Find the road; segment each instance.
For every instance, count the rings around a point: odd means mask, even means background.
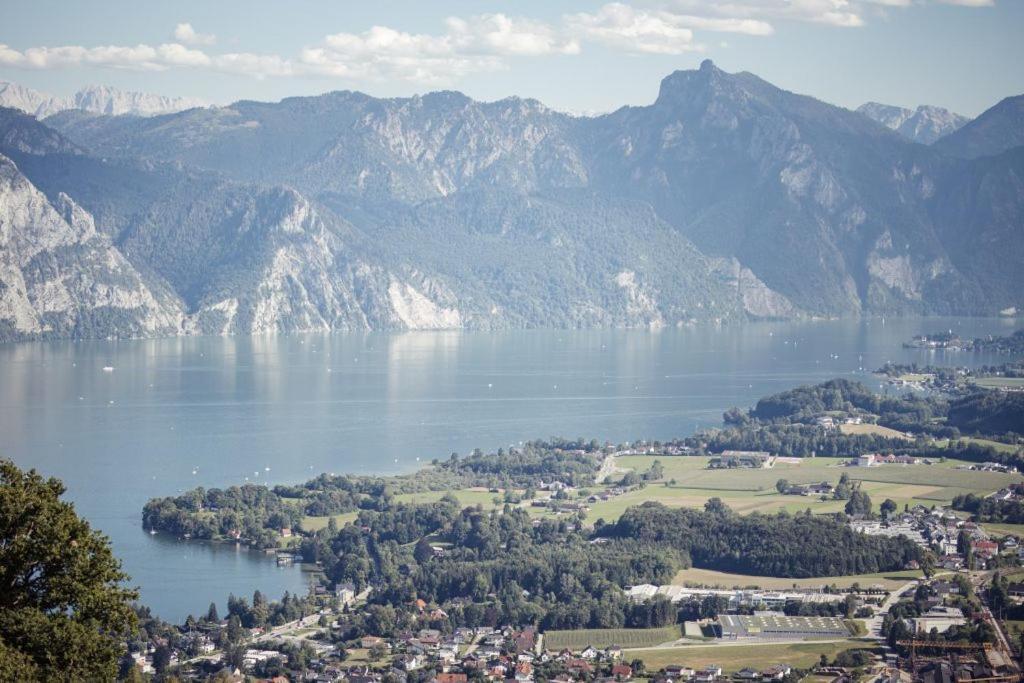
[[[876,609],[874,616],[866,621],[867,626],[868,636],[879,640],[883,639],[881,632],[882,623],[885,616],[889,610],[906,592],[916,589],[918,583],[917,579],[906,583],[892,591],[880,607]]]

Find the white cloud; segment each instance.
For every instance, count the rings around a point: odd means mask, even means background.
[[[858,27],[864,24],[860,11],[866,3],[855,0],[672,0],[668,7],[674,12],[682,14],[687,13],[699,16],[740,19],[755,19],[764,20],[783,19],[819,23],[841,27]]]
[[[86,66],[146,70],[165,70],[171,68],[201,68],[247,75],[257,78],[311,75],[359,80],[397,79],[423,83],[446,83],[471,73],[505,69],[507,58],[579,53],[580,47],[574,40],[563,38],[556,29],[545,23],[498,14],[487,14],[464,19],[452,17],[446,21],[444,32],[436,34],[413,34],[377,25],[361,33],[339,33],[326,36],[318,45],[304,48],[294,59],[272,54],[235,53],[215,54],[184,44],[211,43],[214,37],[196,33],[190,24],[178,24],[174,34],[181,42],[158,45],[86,47],[82,46],[34,47],[22,51],[0,44],[0,65],[37,69],[54,69]]]
[[[448,34],[459,51],[481,52],[509,56],[539,56],[551,54],[576,54],[581,51],[578,42],[561,37],[555,29],[545,23],[521,18],[511,18],[502,14],[491,14],[474,17],[468,21],[453,16],[447,20]]]
[[[671,20],[680,25],[695,29],[722,32],[736,33],[757,36],[766,36],[775,33],[772,25],[765,21],[754,19],[707,17],[688,15],[671,15]]]
[[[224,72],[244,75],[259,79],[263,79],[267,77],[281,77],[295,75],[296,71],[291,61],[276,55],[262,55],[250,53],[226,53],[211,57],[211,66],[216,70]]]
[[[35,47],[20,51],[0,44],[0,64],[31,69],[55,69],[82,66],[90,66],[150,71],[164,70],[171,67],[186,66],[192,67],[209,65],[211,61],[205,53],[174,43],[155,46],[144,45],[128,46],[101,46],[88,48],[81,46]]]
[[[996,0],[660,0],[665,4],[659,5],[662,10],[680,16],[690,15],[710,19],[758,20],[763,21],[787,20],[816,23],[839,27],[859,27],[865,24],[865,14],[881,12],[883,7],[910,9],[936,3],[974,7],[994,6]],[[709,28],[694,24],[693,28]]]
[[[205,34],[196,32],[191,23],[186,22],[177,24],[173,36],[179,42],[188,45],[213,45],[216,41],[215,35],[211,34]]]
[[[241,52],[215,54],[206,47],[215,43],[214,35],[198,33],[189,22],[175,26],[175,41],[159,45],[30,47],[20,50],[0,43],[0,65],[31,69],[90,67],[159,71],[174,68],[204,69],[258,77],[318,76],[353,80],[401,80],[430,84],[446,84],[469,74],[498,71],[515,59],[578,54],[588,42],[631,53],[673,55],[704,50],[699,38],[706,32],[767,36],[774,32],[772,21],[786,20],[818,23],[842,27],[863,26],[865,12],[883,12],[882,6],[913,8],[930,2],[971,7],[992,6],[996,0],[633,0],[637,5],[614,1],[601,6],[593,13],[566,14],[559,25],[499,13],[447,18],[439,33],[411,33],[380,25],[359,33],[334,33],[290,56]]]
[[[491,71],[504,68],[507,57],[533,57],[556,54],[577,54],[580,49],[578,42],[562,38],[555,29],[544,23],[525,19],[511,18],[502,14],[488,14],[465,19],[451,17],[446,22],[446,32],[439,34],[413,34],[377,25],[362,33],[340,33],[327,36],[320,46],[304,49],[300,57],[301,66],[311,72],[340,77],[370,79],[396,78],[423,83],[444,83],[470,73]]]
[[[594,14],[581,13],[566,16],[567,29],[582,40],[596,42],[612,48],[637,53],[668,54],[672,55],[701,50],[701,46],[694,43],[693,31],[673,21],[672,16],[666,13],[645,11],[620,3],[610,3],[603,6]]]

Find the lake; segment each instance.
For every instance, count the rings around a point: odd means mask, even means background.
[[[108,536],[145,602],[161,617],[178,622],[216,601],[223,612],[228,593],[250,596],[255,588],[273,597],[307,590],[299,567],[279,567],[264,555],[227,545],[212,545],[149,535],[141,530],[141,507],[150,497],[176,494],[194,486],[216,487],[246,482],[295,483],[323,472],[386,473],[408,471],[433,458],[508,445],[536,437],[561,436],[617,441],[687,435],[697,427],[719,425],[722,412],[733,405],[748,406],[765,394],[837,376],[856,376],[879,388],[869,373],[887,360],[971,364],[997,360],[982,355],[904,350],[900,344],[915,334],[952,330],[964,337],[1013,331],[1013,320],[934,318],[924,319],[758,323],[720,328],[644,330],[383,333],[252,337],[200,337],[137,341],[47,342],[0,345],[0,455],[63,480],[79,512]]]

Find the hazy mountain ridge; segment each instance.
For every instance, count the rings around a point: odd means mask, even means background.
[[[38,130],[36,144],[49,150],[15,160],[50,197],[64,191],[88,209],[140,272],[173,290],[188,314],[187,330],[228,331],[377,328],[679,325],[703,320],[871,314],[990,314],[1022,303],[1020,180],[1024,164],[1019,157],[965,161],[908,140],[861,114],[781,90],[749,73],[727,74],[706,61],[699,70],[677,72],[664,79],[656,102],[593,118],[567,116],[521,98],[482,103],[452,92],[383,100],[348,91],[271,103],[245,102],[154,117],[100,117],[69,111],[46,120],[74,142]],[[9,125],[0,138],[27,144]]]
[[[1007,97],[955,132],[936,142],[935,147],[944,153],[961,158],[973,159],[985,156],[994,156],[1017,147],[1024,146],[1024,94],[1013,97]]]
[[[597,199],[574,204],[528,197],[486,197],[468,214],[469,203],[444,197],[400,212],[391,208],[389,224],[356,215],[364,223],[358,228],[292,189],[242,183],[172,163],[91,157],[36,120],[9,110],[0,119],[0,138],[19,141],[13,153],[26,174],[49,196],[71,193],[96,216],[97,227],[153,286],[172,292],[182,332],[227,333],[353,329],[505,328],[542,325],[573,326],[670,324],[738,315],[742,300],[706,260],[643,205],[628,209]],[[435,239],[438,232],[447,230],[465,242],[458,251]],[[605,216],[613,216],[619,246],[609,250]],[[504,216],[503,234],[484,236],[496,214]],[[476,239],[477,256],[467,263],[457,257]],[[644,272],[646,258],[660,263],[656,272]],[[650,242],[633,261],[623,255]],[[646,238],[638,242],[623,227],[627,225]],[[516,260],[509,261],[510,244],[516,251]]]
[[[941,138],[958,130],[969,122],[969,118],[955,113],[943,108],[930,105],[920,105],[915,109],[911,109],[874,102],[869,102],[858,107],[856,111],[869,117],[914,142],[929,145]]]
[[[15,83],[0,81],[0,106],[18,109],[41,119],[65,110],[74,110],[92,114],[117,116],[121,115],[148,116],[176,112],[192,108],[205,106],[204,102],[196,98],[163,96],[154,94],[122,90],[108,86],[96,85],[86,86],[72,95],[64,97],[53,96]]]

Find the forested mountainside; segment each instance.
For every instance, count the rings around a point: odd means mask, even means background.
[[[984,156],[993,156],[1024,145],[1024,94],[1006,98],[954,133],[936,142],[936,148],[949,155],[972,159]]]
[[[0,115],[0,148],[50,200],[62,192],[77,201],[147,282],[169,294],[185,316],[184,331],[244,333],[269,330],[678,325],[711,320],[876,314],[989,314],[1024,305],[1022,153],[1011,148],[993,156],[989,144],[965,133],[986,119],[1011,130],[1001,137],[1012,144],[1021,127],[1013,117],[985,115],[932,146],[918,145],[866,116],[777,88],[749,73],[728,74],[706,61],[699,70],[675,72],[664,80],[656,102],[591,118],[566,115],[517,97],[483,104],[451,91],[391,100],[345,91],[268,103],[250,102],[144,118],[65,111],[40,122],[7,110]],[[948,153],[955,135],[977,153]]]

